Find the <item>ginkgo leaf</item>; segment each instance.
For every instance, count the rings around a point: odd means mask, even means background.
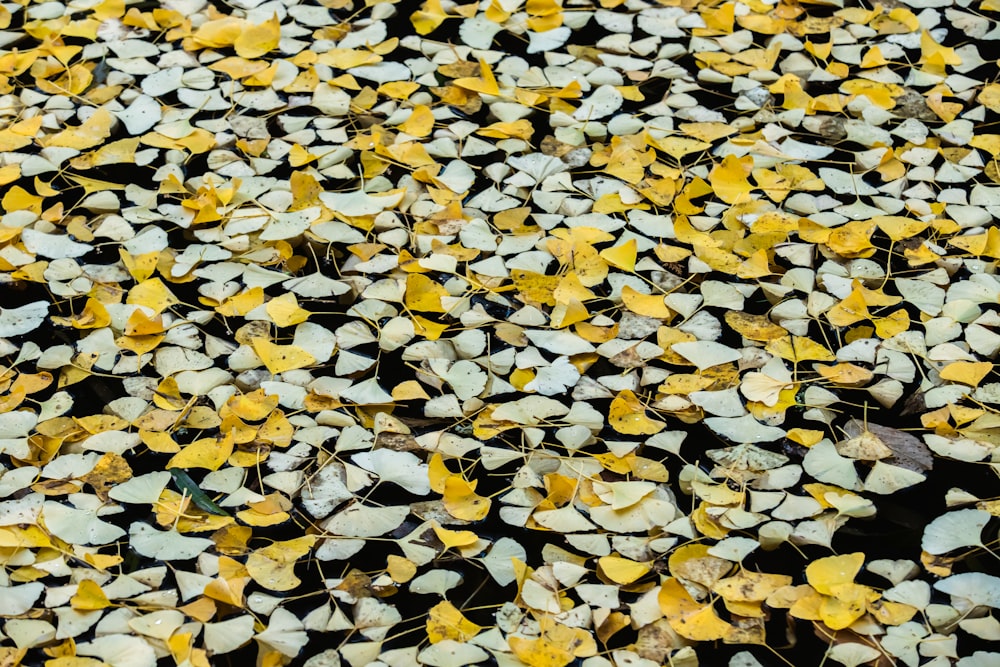
[[[217,470],[228,460],[234,449],[234,435],[231,433],[220,439],[212,438],[203,438],[195,441],[185,446],[167,462],[166,468],[201,468],[211,470]]]
[[[651,435],[661,431],[667,426],[664,422],[646,416],[646,408],[632,391],[626,390],[619,393],[612,402],[609,414],[609,423],[617,431],[626,435]]]
[[[258,25],[242,28],[233,43],[236,52],[240,57],[249,59],[258,58],[263,55],[278,47],[280,36],[280,22],[276,14],[267,21]]]
[[[630,584],[645,575],[651,570],[648,564],[632,561],[628,559],[617,556],[604,556],[598,560],[598,564],[602,573],[609,579],[618,584]]]
[[[488,515],[492,501],[488,498],[480,496],[475,493],[476,484],[467,481],[457,476],[449,476],[445,482],[443,493],[443,502],[448,513],[458,519],[466,521],[480,521]]]
[[[806,576],[809,584],[819,592],[826,595],[836,595],[837,586],[853,583],[865,560],[865,554],[859,552],[840,556],[834,556],[822,558],[811,562],[806,569]]]
[[[185,560],[196,557],[200,553],[214,544],[211,540],[202,538],[184,536],[174,530],[160,531],[147,524],[140,522],[135,522],[130,526],[129,533],[130,544],[139,554],[164,560]]]
[[[463,614],[448,601],[442,601],[429,610],[426,625],[426,629],[429,641],[433,644],[446,640],[464,642],[476,636],[483,628],[473,623],[463,616]]]
[[[726,638],[733,630],[733,626],[720,619],[710,604],[698,604],[676,578],[668,578],[661,586],[657,598],[661,610],[675,632],[684,637],[698,641],[710,641]]]
[[[256,583],[270,590],[287,591],[295,589],[301,582],[294,572],[296,562],[311,551],[318,538],[314,534],[280,542],[275,542],[263,548],[251,552],[246,561],[246,570]]]
[[[22,335],[36,329],[44,320],[47,316],[49,311],[49,304],[44,301],[37,301],[15,308],[0,308],[0,336],[8,337]]]
[[[317,361],[309,352],[295,345],[277,345],[261,337],[253,338],[253,349],[271,374],[279,374],[287,371],[305,367],[313,364]]]
[[[921,546],[924,551],[936,555],[944,554],[958,549],[982,545],[982,531],[993,516],[990,513],[979,509],[961,509],[946,513],[934,519],[924,529]]]

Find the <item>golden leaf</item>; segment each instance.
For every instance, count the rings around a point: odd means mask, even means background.
[[[666,427],[666,423],[646,416],[646,408],[633,392],[629,390],[622,390],[613,400],[609,409],[608,422],[616,432],[628,435],[650,435],[660,432]]]
[[[428,617],[425,625],[429,642],[434,644],[446,639],[464,643],[476,636],[483,628],[470,621],[450,602],[445,600],[432,607],[428,612]]]
[[[242,28],[233,43],[236,52],[238,56],[249,59],[258,58],[277,48],[280,40],[280,22],[278,17],[275,13],[272,18],[259,25]]]
[[[316,363],[316,359],[308,352],[300,347],[293,345],[281,345],[275,344],[262,337],[256,337],[251,342],[254,350],[271,374],[279,374],[291,370],[307,367]]]

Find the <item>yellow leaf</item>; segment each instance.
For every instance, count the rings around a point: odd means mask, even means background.
[[[839,385],[856,386],[860,386],[866,383],[872,379],[873,375],[872,371],[857,365],[848,363],[841,363],[831,366],[827,366],[818,364],[813,367],[817,373],[825,379],[831,382]]]
[[[831,595],[834,588],[838,585],[852,583],[865,561],[865,554],[860,552],[822,558],[810,563],[806,568],[806,577],[809,584],[820,593],[826,595]]]
[[[411,273],[407,275],[404,302],[407,308],[418,311],[427,312],[444,313],[445,310],[440,299],[449,295],[446,289],[440,284],[422,274]]]
[[[622,289],[621,295],[625,307],[633,313],[647,317],[668,320],[674,318],[674,313],[666,304],[663,296],[659,294],[647,295],[639,292],[626,284]]]
[[[793,580],[791,576],[742,570],[738,575],[719,580],[713,585],[712,590],[728,601],[750,602],[755,601],[764,601],[775,591],[781,587],[791,585]]]
[[[131,288],[125,303],[145,306],[153,310],[155,314],[159,314],[171,306],[181,303],[158,277],[144,281]]]
[[[442,527],[435,521],[432,526],[436,536],[442,543],[446,549],[451,548],[468,546],[477,543],[478,537],[473,531],[458,531],[447,529]]]
[[[393,387],[391,394],[394,401],[423,400],[430,400],[430,397],[423,388],[420,383],[414,380],[409,380]]]
[[[37,215],[41,215],[44,198],[30,193],[20,186],[15,186],[7,190],[0,202],[4,210],[9,213],[16,211],[31,211]]]
[[[993,370],[993,364],[985,361],[981,362],[957,361],[949,364],[940,371],[940,377],[944,380],[955,382],[973,387],[978,387],[980,382]]]
[[[417,571],[417,567],[415,563],[406,558],[393,554],[387,555],[387,566],[386,571],[395,583],[405,583],[411,580],[415,575]]]
[[[855,221],[847,223],[830,232],[826,245],[832,250],[843,257],[854,258],[867,257],[874,253],[875,247],[870,240],[876,225],[872,219],[865,221]]]
[[[491,499],[475,494],[476,481],[470,482],[457,475],[448,477],[445,481],[443,495],[443,504],[448,513],[458,519],[469,521],[479,521],[486,517],[491,506]]]
[[[618,556],[608,555],[598,559],[598,564],[602,573],[609,579],[617,584],[622,585],[630,584],[644,576],[651,570],[650,566],[646,563],[635,562],[635,561]]]
[[[210,48],[222,48],[233,45],[242,32],[246,29],[246,23],[241,19],[230,16],[226,16],[222,18],[208,21],[199,26],[192,36],[193,40],[199,45]]]
[[[307,535],[289,540],[276,542],[250,553],[246,562],[246,571],[255,582],[267,589],[281,592],[293,590],[302,582],[293,571],[297,561],[310,552],[318,538],[314,535]]]
[[[589,657],[597,654],[597,647],[593,637],[589,631],[583,628],[571,628],[557,623],[549,616],[539,619],[541,637],[530,639],[513,635],[508,636],[508,644],[519,660],[531,667],[563,667],[578,658]]]
[[[449,324],[434,321],[418,315],[414,315],[412,319],[415,335],[423,337],[428,340],[438,340],[443,333],[449,328]]]
[[[871,318],[864,297],[860,289],[855,288],[846,298],[826,312],[826,316],[832,325],[839,327],[849,326],[856,323]]]
[[[203,438],[186,445],[166,463],[165,469],[176,468],[200,468],[214,471],[219,469],[228,459],[234,449],[234,440],[232,432],[220,440],[213,438]]]
[[[263,337],[257,337],[252,340],[253,349],[271,374],[277,374],[310,366],[316,363],[316,359],[308,352],[302,348],[294,345],[280,345],[272,343]]]
[[[901,308],[885,317],[875,318],[872,320],[875,325],[876,334],[884,340],[910,329],[910,318],[908,313],[905,308]]]
[[[280,327],[286,327],[296,325],[306,321],[312,313],[299,306],[295,294],[291,292],[288,292],[267,302],[265,309],[267,313],[275,324]]]
[[[458,642],[465,642],[476,636],[483,628],[470,621],[450,602],[445,600],[432,607],[428,612],[428,617],[426,623],[426,630],[430,643],[434,644],[446,639]]]
[[[788,439],[806,447],[811,447],[820,441],[824,435],[823,431],[811,429],[797,428],[789,429],[787,435]]]
[[[455,475],[446,466],[440,453],[435,452],[432,456],[428,464],[428,473],[430,489],[436,493],[444,494],[447,480]]]
[[[561,1],[555,0],[527,0],[525,7],[529,17],[527,22],[528,28],[536,32],[545,32],[560,27],[563,22]]]
[[[245,394],[237,394],[228,399],[220,415],[225,418],[227,411],[246,421],[259,421],[265,419],[277,406],[280,399],[278,395],[266,395],[262,388]]]
[[[1000,113],[1000,84],[996,83],[991,83],[984,86],[980,92],[976,101],[985,106],[992,111]]]
[[[720,619],[710,604],[703,605],[695,601],[679,581],[671,577],[664,582],[658,594],[658,602],[662,612],[675,632],[683,637],[697,641],[713,641],[725,638],[733,630],[733,626]]]
[[[831,362],[836,360],[835,355],[822,345],[808,338],[799,336],[787,336],[782,338],[771,340],[765,348],[770,353],[792,362],[817,361]]]
[[[187,402],[182,397],[176,379],[172,377],[165,377],[159,384],[153,394],[153,403],[159,408],[165,410],[183,410]]]
[[[85,579],[78,584],[77,592],[70,598],[70,604],[73,609],[79,611],[91,611],[103,609],[109,607],[111,604],[107,596],[98,584],[94,581],[90,579]]]
[[[735,134],[739,131],[729,123],[717,122],[695,122],[691,123],[679,123],[678,130],[691,137],[710,143],[722,138]]]
[[[606,249],[600,252],[600,257],[604,259],[607,263],[617,268],[627,272],[634,272],[637,256],[637,243],[635,239],[631,239],[626,243]]]
[[[628,435],[651,435],[662,431],[666,426],[665,422],[653,419],[647,416],[645,407],[631,390],[622,390],[613,400],[610,407],[608,418],[608,422],[616,432]]]
[[[136,282],[141,284],[150,277],[155,272],[160,252],[156,251],[135,256],[131,255],[122,248],[119,248],[119,255],[126,269]]]
[[[21,174],[21,168],[19,164],[11,164],[0,167],[0,186],[3,186],[13,182],[20,178]]]
[[[262,287],[256,286],[234,295],[228,298],[221,304],[216,307],[217,312],[225,317],[229,317],[244,316],[248,313],[264,303],[265,295]]]
[[[317,160],[320,157],[311,153],[306,149],[298,144],[294,144],[288,154],[288,160],[290,165],[296,168]]]
[[[84,170],[112,164],[131,164],[135,162],[135,154],[140,142],[139,137],[123,139],[106,144],[94,151],[71,160],[71,166],[75,169],[80,169]]]
[[[280,21],[277,14],[273,14],[271,19],[261,24],[242,29],[234,42],[235,51],[239,57],[250,59],[258,58],[277,48],[280,40]]]
[[[425,105],[416,105],[408,118],[398,126],[399,130],[414,137],[426,137],[432,132],[435,122],[433,114],[430,108]]]
[[[819,619],[829,627],[835,630],[845,629],[866,613],[867,603],[878,598],[878,594],[868,587],[852,583],[848,583],[833,587],[834,595],[823,597],[818,610]]]
[[[111,317],[104,305],[95,299],[90,297],[79,315],[69,318],[62,318],[52,317],[53,321],[59,324],[72,326],[73,328],[82,330],[102,328],[108,326],[111,321]]]
[[[416,11],[411,15],[410,20],[418,34],[422,35],[426,35],[432,32],[444,22],[448,17],[441,4],[440,0],[426,0],[422,4],[420,10]]]
[[[66,129],[54,135],[50,136],[39,142],[48,147],[63,147],[81,150],[90,148],[101,143],[110,136],[114,118],[107,109],[100,107],[84,122],[80,126]]]
[[[126,322],[124,333],[129,336],[145,336],[163,333],[165,331],[164,322],[162,315],[146,316],[144,312],[140,309],[136,309]]]
[[[479,59],[480,66],[481,78],[467,77],[455,79],[454,84],[463,88],[488,95],[499,95],[500,91],[495,77],[485,60]]]
[[[754,341],[767,342],[788,336],[788,331],[772,322],[766,315],[754,315],[728,309],[725,314],[725,319],[728,325],[743,337]]]

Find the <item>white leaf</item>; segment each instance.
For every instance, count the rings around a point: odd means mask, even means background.
[[[524,547],[514,539],[507,537],[502,537],[494,543],[489,552],[480,560],[495,581],[501,586],[505,586],[513,582],[516,577],[512,560],[515,558],[523,562],[527,557]]]
[[[578,336],[566,331],[536,330],[528,330],[524,333],[530,341],[537,346],[550,352],[561,355],[572,355],[593,352],[596,348],[591,344]]]
[[[963,509],[946,513],[938,517],[925,527],[921,545],[923,550],[934,555],[941,555],[957,549],[982,545],[982,530],[990,520],[992,515],[984,510],[976,509]]]
[[[157,660],[155,652],[151,645],[141,638],[123,634],[110,634],[98,637],[91,641],[77,645],[77,654],[85,656],[95,656],[112,667],[155,667]]]
[[[348,490],[344,482],[345,475],[342,464],[330,462],[309,478],[301,492],[300,500],[304,509],[313,517],[319,519],[327,517],[342,503],[352,498],[353,494]]]
[[[92,249],[91,245],[74,241],[67,234],[48,234],[29,228],[21,230],[21,239],[28,251],[38,256],[54,259],[74,258],[81,257]]]
[[[417,660],[421,663],[433,667],[463,667],[487,660],[490,656],[485,650],[473,644],[457,642],[449,638],[424,648],[417,656]]]
[[[352,461],[361,467],[378,475],[380,482],[390,482],[398,485],[410,492],[422,496],[430,493],[430,486],[428,472],[428,465],[422,462],[418,457],[411,453],[382,448],[367,452],[359,453],[352,456]]]
[[[43,507],[43,515],[46,527],[54,535],[67,542],[74,544],[85,544],[102,545],[107,544],[125,535],[125,531],[118,526],[102,521],[98,518],[96,510],[90,509],[77,509],[57,502],[47,501]]]
[[[827,653],[827,657],[848,667],[857,667],[862,664],[870,662],[881,656],[881,652],[868,645],[852,642],[844,642],[831,647]]]
[[[561,533],[583,532],[595,530],[596,526],[579,511],[570,504],[561,508],[553,510],[544,510],[535,512],[533,516],[534,520],[541,525]]]
[[[327,207],[343,216],[356,217],[378,214],[385,210],[393,208],[402,201],[405,191],[401,189],[386,193],[376,194],[369,194],[362,191],[355,191],[347,193],[333,192],[323,192],[319,195],[320,199]]]
[[[950,576],[934,584],[934,588],[950,595],[954,598],[959,598],[967,601],[975,606],[986,606],[994,608],[1000,608],[1000,578],[981,572],[967,572]]]
[[[393,402],[392,396],[388,393],[380,386],[375,378],[369,378],[341,392],[341,397],[360,405],[387,404]]]
[[[254,637],[254,617],[249,615],[241,615],[228,620],[216,623],[204,623],[204,643],[209,656],[231,652],[243,646]]]
[[[413,579],[409,584],[409,590],[414,593],[421,594],[436,594],[442,597],[446,597],[447,591],[461,584],[463,578],[460,573],[451,570],[433,569]]]
[[[308,642],[308,636],[300,619],[291,612],[280,606],[271,615],[267,628],[256,636],[256,641],[272,648],[290,658],[294,658]]]
[[[736,443],[748,443],[767,442],[777,440],[785,436],[785,430],[777,427],[763,425],[750,414],[739,417],[711,417],[704,420],[705,425],[720,435]]]
[[[321,524],[323,529],[335,535],[349,537],[375,537],[383,535],[395,529],[401,525],[409,513],[409,506],[404,505],[381,507],[369,507],[364,505],[356,504],[335,515]]]
[[[157,502],[162,492],[171,479],[171,474],[166,471],[159,471],[138,476],[116,485],[108,493],[109,497],[119,502],[135,504],[151,504]]]
[[[459,29],[459,38],[465,44],[475,49],[490,49],[495,35],[503,29],[502,25],[486,18],[485,15],[480,15],[464,21],[463,21]]]
[[[115,113],[119,121],[121,121],[130,135],[135,136],[143,134],[159,122],[162,117],[162,111],[159,103],[147,94],[137,96],[128,107]]]
[[[133,522],[129,530],[129,538],[130,546],[140,555],[161,560],[185,560],[193,558],[214,544],[210,539],[183,536],[175,530],[160,531],[143,522]]]
[[[548,52],[563,46],[572,34],[571,28],[565,26],[558,27],[541,33],[530,31],[528,32],[529,42],[526,52],[530,54]],[[623,98],[619,98],[618,106],[603,115],[607,115],[620,107]],[[595,114],[592,118],[600,117]]]
[[[550,365],[541,367],[536,369],[536,376],[524,386],[526,391],[533,391],[546,396],[552,396],[564,393],[568,389],[576,385],[582,375],[566,356],[560,356]]]
[[[871,471],[864,481],[864,489],[870,492],[883,495],[888,495],[900,490],[923,482],[926,478],[924,474],[880,461],[876,461]]]
[[[32,331],[39,327],[48,314],[49,304],[45,301],[36,301],[20,307],[8,309],[0,308],[0,337],[18,336]],[[0,432],[6,433],[6,429],[0,429]]]
[[[35,602],[45,589],[44,584],[37,582],[31,582],[20,585],[6,586],[3,589],[3,594],[0,598],[0,616],[7,617],[18,616],[25,613],[32,608]]]
[[[718,365],[739,360],[742,356],[739,351],[722,344],[711,341],[691,341],[671,344],[671,349],[692,363],[702,371]]]
[[[849,490],[858,491],[862,490],[861,482],[855,469],[853,460],[840,455],[831,441],[825,439],[809,448],[803,460],[803,467],[807,473],[818,481],[836,485]]]
[[[453,389],[458,398],[464,401],[477,396],[485,389],[488,377],[485,371],[475,362],[466,360],[460,360],[451,365],[443,377]]]
[[[555,416],[565,415],[570,411],[567,407],[556,400],[542,397],[529,397],[503,404],[494,410],[493,419],[500,421],[508,421],[528,425],[534,425],[545,419]]]

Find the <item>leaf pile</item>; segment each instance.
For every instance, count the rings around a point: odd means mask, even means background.
[[[839,2],[677,0],[261,1],[24,0],[0,4],[0,357],[0,586],[0,663],[58,667],[200,667],[256,656],[256,664],[589,667],[717,664],[758,665],[805,644],[839,665],[996,665],[1000,580],[996,573],[1000,389],[993,362],[1000,350],[1000,167],[1000,88],[988,44],[1000,37],[1000,6],[993,0],[901,0],[861,7]]]

